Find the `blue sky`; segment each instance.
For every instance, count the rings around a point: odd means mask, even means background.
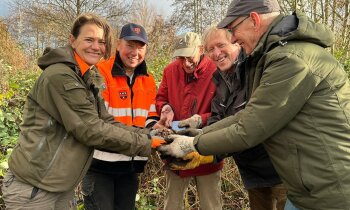
[[[9,0],[0,0],[0,16],[3,17],[7,15],[8,15],[8,8],[9,10],[7,2]]]
[[[148,0],[156,9],[159,13],[166,17],[170,16],[172,12],[171,5],[172,1],[170,0]],[[0,0],[0,17],[6,17],[4,16],[8,15],[8,10],[9,10],[7,2],[11,0]]]
[[[150,3],[156,7],[158,12],[164,16],[167,17],[171,15],[172,11],[171,5],[172,1],[170,0],[149,0]]]

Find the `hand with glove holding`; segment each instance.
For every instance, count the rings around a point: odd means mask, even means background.
[[[173,157],[180,158],[181,158],[185,157],[188,153],[193,152],[197,151],[196,150],[193,143],[194,137],[191,137],[179,135],[170,135],[167,137],[173,140],[172,143],[164,145],[160,145],[157,149],[162,155],[169,155]]]
[[[202,119],[200,115],[196,114],[191,117],[184,120],[181,120],[178,125],[178,127],[183,128],[183,127],[194,128],[200,128],[202,125]]]
[[[201,155],[197,152],[191,152],[181,159],[185,160],[183,161],[174,161],[169,163],[169,166],[171,170],[186,170],[195,168],[199,166],[199,165],[212,163],[214,160],[213,156],[212,155],[208,156],[203,156]]]

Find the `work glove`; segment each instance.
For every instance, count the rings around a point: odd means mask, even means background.
[[[191,117],[186,119],[179,122],[178,127],[182,128],[183,127],[196,128],[200,128],[202,125],[202,119],[200,115],[196,114]]]
[[[185,160],[183,161],[178,161],[170,162],[169,165],[170,169],[173,170],[186,170],[195,168],[199,166],[199,165],[212,163],[214,160],[213,156],[212,155],[208,156],[203,156],[201,155],[197,152],[191,152],[181,159]]]
[[[158,123],[165,126],[165,127],[170,128],[174,117],[174,113],[170,105],[167,104],[163,106],[161,112],[160,119],[157,123],[158,125]]]
[[[190,129],[181,130],[177,131],[176,134],[181,135],[189,136],[190,137],[194,137],[203,133],[203,130],[202,129],[188,128]]]
[[[162,137],[157,136],[153,136],[151,139],[151,147],[152,149],[156,149],[160,146],[167,143],[166,142]]]
[[[186,156],[188,153],[196,151],[196,150],[193,143],[194,137],[191,137],[179,135],[170,135],[167,137],[173,140],[170,144],[162,145],[160,145],[157,149],[161,154],[162,155],[167,155],[178,158],[182,158]]]

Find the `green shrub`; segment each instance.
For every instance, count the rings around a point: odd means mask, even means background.
[[[153,75],[156,81],[158,87],[162,79],[163,71],[166,66],[171,62],[171,58],[168,56],[164,54],[160,54],[148,62],[147,63],[148,67],[148,71]]]
[[[338,51],[334,53],[335,58],[343,65],[345,71],[348,73],[350,79],[350,60],[346,58],[348,53],[344,51]]]
[[[19,133],[19,125],[22,121],[22,115],[23,107],[25,103],[26,96],[33,85],[38,75],[38,71],[34,70],[35,71],[20,72],[12,71],[11,66],[3,65],[1,65],[1,70],[9,70],[7,71],[2,71],[3,76],[0,80],[1,80],[2,84],[0,95],[0,162],[0,186],[2,183],[2,179],[4,175],[5,171],[8,167],[8,158],[11,152],[17,141]],[[2,193],[0,191],[0,209],[3,209],[4,204],[1,198]],[[11,74],[11,72],[16,72],[16,74]]]

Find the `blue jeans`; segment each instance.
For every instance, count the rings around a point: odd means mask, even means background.
[[[285,210],[299,210],[299,209],[295,207],[289,199],[287,199],[284,209]]]

